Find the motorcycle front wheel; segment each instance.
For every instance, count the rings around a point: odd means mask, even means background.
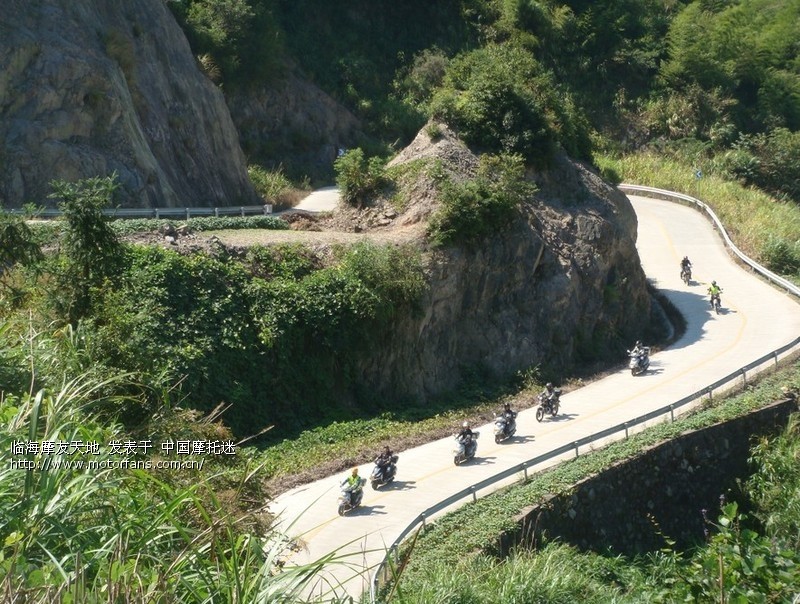
[[[502,434],[496,434],[495,436],[495,440],[496,444],[499,444],[503,439],[503,438]]]
[[[380,484],[379,481],[375,480],[373,480],[372,482],[371,480],[371,485],[373,489],[373,490],[377,490]]]
[[[556,416],[558,412],[559,408],[559,404],[558,402],[554,402],[551,413],[552,413],[552,416]]]
[[[338,513],[340,516],[344,516],[347,510],[347,505],[343,503],[339,505],[338,509]]]
[[[536,411],[536,417],[537,421],[541,422],[543,420],[544,416],[544,410],[542,407],[538,407]]]

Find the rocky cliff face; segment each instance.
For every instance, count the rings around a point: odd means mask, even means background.
[[[120,202],[128,206],[217,206],[261,203],[247,177],[243,153],[222,94],[199,71],[183,33],[162,0],[138,0],[134,2],[107,2],[100,0],[5,0],[0,15],[0,202],[11,207],[30,201],[44,203],[52,179],[72,180],[116,172],[122,186]]]
[[[627,198],[584,167],[562,156],[551,170],[534,175],[539,191],[522,209],[513,227],[496,235],[477,250],[451,248],[434,252],[429,265],[429,288],[418,316],[406,318],[393,330],[380,336],[382,344],[363,365],[363,379],[369,391],[388,397],[415,396],[422,399],[456,386],[470,369],[481,368],[500,378],[535,365],[557,370],[573,366],[576,361],[602,357],[641,336],[650,321],[650,301],[635,245],[637,219]],[[449,133],[434,143],[424,132],[394,162],[401,163],[424,157],[438,157],[455,177],[467,177],[477,159]],[[415,181],[411,204],[396,221],[400,224],[421,221],[436,207],[434,189]]]
[[[299,173],[330,182],[333,178],[333,163],[340,148],[356,147],[364,137],[359,121],[348,111],[315,85],[297,76],[293,67],[289,66],[283,78],[271,83],[269,88],[234,90],[226,93],[228,105],[240,136],[242,147],[252,161],[277,168],[279,164],[290,173]]]

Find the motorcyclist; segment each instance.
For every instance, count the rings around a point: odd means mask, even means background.
[[[540,393],[539,398],[543,400],[546,400],[550,402],[555,398],[555,388],[552,382],[548,382],[545,386],[545,389]]]
[[[394,453],[387,445],[383,449],[375,459],[375,464],[379,469],[383,480],[386,479],[391,475],[391,469],[394,462]]]
[[[504,408],[502,413],[502,417],[506,418],[509,422],[513,422],[518,414],[511,409],[510,403],[504,403]]]
[[[718,286],[716,281],[712,281],[711,285],[707,290],[710,297],[710,304],[713,309],[714,303],[714,299],[720,300],[720,294],[722,293],[722,289]]]
[[[552,382],[548,382],[545,386],[545,389],[539,394],[539,398],[541,402],[545,404],[547,408],[551,408],[554,401],[557,397],[556,390]]]
[[[681,268],[681,277],[683,276],[684,272],[690,272],[692,267],[692,265],[688,257],[689,256],[684,256],[684,258],[682,259],[680,264]]]
[[[471,429],[469,421],[463,421],[461,429],[456,438],[463,447],[467,457],[471,456],[477,448],[477,443],[475,439],[475,434]]]
[[[375,460],[375,464],[379,466],[382,470],[392,464],[393,451],[387,446],[384,446],[383,450],[378,455]]]
[[[353,467],[350,475],[345,478],[342,482],[342,487],[348,487],[348,489],[352,491],[356,491],[361,484],[361,479],[358,473],[359,471],[357,467]]]
[[[517,413],[511,409],[511,406],[509,402],[504,403],[504,408],[500,416],[506,420],[506,431],[508,434],[515,425],[515,421]]]
[[[355,507],[360,504],[361,495],[360,494],[364,481],[360,478],[357,467],[353,467],[351,473],[351,474],[344,479],[341,484],[341,489],[348,499],[348,503],[351,507]]]

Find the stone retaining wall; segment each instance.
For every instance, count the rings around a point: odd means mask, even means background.
[[[760,436],[778,433],[786,424],[791,413],[798,410],[797,400],[789,398],[737,419],[700,430],[690,432],[648,448],[635,458],[621,462],[577,484],[570,493],[553,496],[541,505],[532,506],[520,513],[518,529],[501,535],[499,541],[500,554],[505,556],[513,546],[536,547],[546,540],[557,539],[585,550],[603,551],[610,548],[615,552],[630,555],[652,551],[666,546],[665,536],[675,541],[681,550],[703,538],[702,509],[708,509],[710,518],[717,518],[720,494],[743,503],[737,489],[737,481],[749,475],[748,460],[754,439]]]

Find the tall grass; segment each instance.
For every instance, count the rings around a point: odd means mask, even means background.
[[[626,182],[678,191],[696,197],[711,206],[720,218],[736,244],[745,253],[755,258],[776,272],[783,273],[800,284],[800,206],[790,201],[779,201],[763,192],[726,179],[715,173],[713,166],[708,166],[701,162],[694,166],[651,153],[642,153],[616,158],[609,156],[597,156],[596,160],[601,169],[614,171]],[[698,178],[695,172],[699,169],[703,175]]]
[[[83,376],[65,382],[58,392],[16,396],[4,393],[0,402],[0,447],[8,456],[0,467],[0,601],[12,603],[49,602],[198,602],[252,603],[257,602],[305,602],[305,591],[323,566],[341,562],[334,553],[313,565],[281,568],[288,541],[282,533],[271,529],[261,535],[252,530],[252,515],[264,514],[264,508],[237,515],[221,502],[214,489],[215,475],[197,475],[187,487],[174,484],[156,471],[112,467],[121,457],[110,453],[108,442],[127,439],[118,426],[102,426],[90,410],[109,389],[107,383]],[[100,443],[99,453],[78,451],[45,454],[30,452],[29,442]],[[106,469],[89,469],[88,459],[108,464]],[[242,482],[252,478],[261,468],[250,468]],[[22,461],[37,464],[35,470],[18,467]]]

